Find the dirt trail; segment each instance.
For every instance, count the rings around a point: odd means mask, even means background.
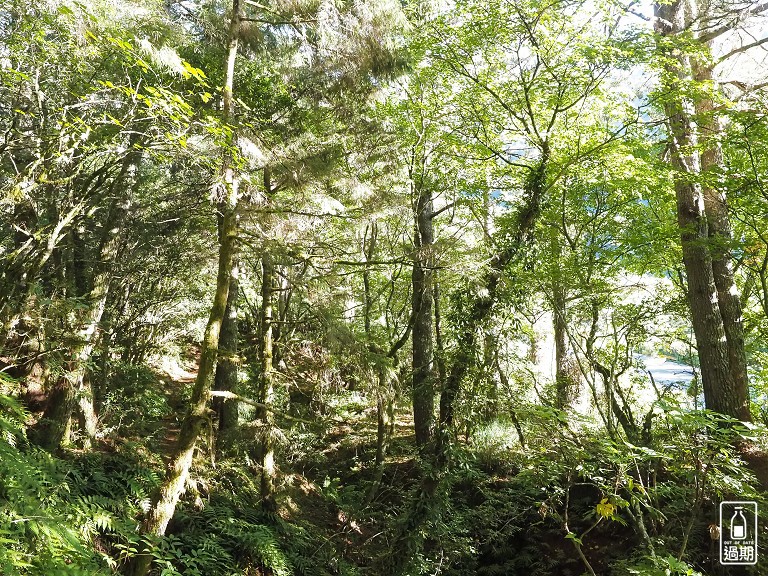
[[[169,363],[161,368],[159,375],[165,386],[164,394],[171,411],[162,419],[161,428],[164,432],[159,442],[159,450],[166,461],[171,456],[177,443],[180,426],[186,406],[186,396],[185,391],[192,382],[196,379],[199,365],[199,350],[195,348],[186,352],[184,366],[176,362]]]

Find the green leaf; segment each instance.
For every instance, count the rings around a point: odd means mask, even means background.
[[[575,533],[571,532],[569,532],[565,537],[565,538],[573,541],[580,546],[582,546],[582,541]]]

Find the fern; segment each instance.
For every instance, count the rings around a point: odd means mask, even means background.
[[[117,566],[116,554],[130,546],[130,540],[135,528],[135,519],[141,512],[140,503],[160,481],[157,472],[135,465],[123,454],[105,454],[76,455],[66,462],[26,442],[25,425],[28,416],[15,399],[0,394],[0,575],[13,576],[28,574],[63,575],[84,575],[111,574]]]
[[[290,562],[281,549],[273,533],[268,527],[261,525],[250,525],[247,532],[240,533],[240,541],[246,552],[256,559],[265,567],[272,570],[275,576],[290,576],[291,572],[290,567]]]

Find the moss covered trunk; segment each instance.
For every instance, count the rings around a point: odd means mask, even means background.
[[[274,398],[273,349],[273,297],[275,282],[275,267],[270,255],[266,254],[262,257],[261,324],[260,343],[261,377],[258,401],[268,407],[272,405]],[[275,471],[273,438],[274,416],[269,410],[262,410],[259,414],[262,421],[262,437],[259,458],[261,470],[260,484],[262,501],[265,508],[270,510],[274,508],[273,496]]]
[[[163,536],[174,514],[178,502],[185,489],[197,442],[207,416],[209,400],[216,369],[220,332],[225,318],[237,240],[237,212],[239,180],[230,157],[226,156],[223,165],[224,186],[219,203],[219,246],[217,279],[213,302],[202,342],[199,369],[193,388],[187,412],[183,419],[176,446],[167,465],[165,478],[153,497],[151,506],[140,526],[141,533],[150,536]],[[235,65],[238,48],[242,11],[240,0],[233,0],[228,39],[225,82],[223,92],[223,113],[225,121],[231,121],[234,110],[233,88]],[[145,576],[151,567],[152,557],[150,546],[146,544],[124,567],[123,573],[130,576]]]
[[[219,354],[215,377],[215,390],[237,393],[238,375],[238,342],[239,338],[237,301],[239,293],[239,287],[237,273],[237,261],[232,266],[226,309],[220,335]],[[238,401],[233,399],[228,401],[218,398],[213,402],[218,422],[217,449],[220,454],[225,453],[231,447],[233,436],[238,424]]]

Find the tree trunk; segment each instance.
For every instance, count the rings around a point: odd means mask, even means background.
[[[287,267],[281,267],[278,269],[279,287],[279,292],[277,300],[277,314],[278,322],[273,325],[273,363],[279,370],[283,362],[282,353],[282,327],[286,325],[287,319],[291,309],[291,303],[293,292],[293,288],[291,280],[289,276]]]
[[[712,98],[707,97],[696,101],[697,122],[701,135],[701,169],[704,180],[702,191],[708,227],[709,244],[714,281],[717,293],[717,302],[723,325],[729,364],[730,385],[733,391],[716,402],[726,413],[744,421],[751,421],[741,298],[734,277],[731,248],[732,232],[725,194],[718,190],[718,184],[722,184],[722,179],[717,176],[717,172],[726,166],[720,141],[723,126],[717,116]],[[708,66],[694,66],[695,80],[709,84],[712,80],[712,69]]]
[[[207,417],[209,396],[216,368],[220,330],[225,316],[237,231],[234,209],[228,208],[221,220],[221,240],[216,290],[213,304],[202,343],[200,364],[190,400],[189,408],[182,422],[175,449],[167,466],[166,475],[160,488],[153,498],[152,505],[141,526],[141,533],[160,536],[164,535],[168,524],[173,516],[178,501],[185,488],[197,441]],[[150,568],[152,556],[146,548],[126,566],[125,573],[131,576],[144,576]]]
[[[432,217],[433,205],[430,193],[422,189],[417,197],[415,215],[414,245],[415,249],[412,272],[412,312],[414,320],[412,334],[412,401],[416,442],[420,448],[424,448],[431,440],[434,416],[434,399],[433,312],[433,249],[434,235]]]
[[[521,447],[525,450],[526,446],[525,437],[516,411],[512,409],[509,414],[518,435]],[[505,391],[510,392],[511,388],[507,375],[502,368],[499,360],[499,356],[496,354],[495,362],[495,366],[499,378]]]
[[[466,320],[457,336],[456,353],[447,374],[440,399],[439,424],[436,449],[439,465],[445,457],[445,452],[453,424],[455,401],[458,396],[462,382],[469,369],[475,365],[475,354],[478,330],[490,314],[502,275],[512,261],[518,257],[520,250],[528,240],[541,211],[541,204],[546,188],[546,180],[549,157],[549,147],[544,143],[538,163],[532,170],[526,185],[526,200],[517,213],[515,227],[505,248],[491,258],[490,266],[484,277],[481,288],[471,301],[469,309],[462,312]]]
[[[392,550],[400,550],[407,546],[406,542],[416,534],[423,541],[423,524],[434,509],[435,499],[445,479],[444,471],[449,467],[448,448],[452,439],[455,402],[460,391],[462,382],[467,373],[475,364],[477,338],[479,329],[490,314],[497,297],[497,289],[502,276],[512,262],[518,258],[521,248],[527,244],[541,212],[542,201],[547,188],[547,172],[549,160],[549,148],[546,141],[542,143],[540,160],[532,168],[525,187],[524,201],[517,213],[513,227],[503,248],[492,257],[478,292],[471,297],[467,310],[460,310],[459,314],[465,319],[457,334],[456,352],[448,369],[440,397],[439,421],[435,435],[433,464],[423,476],[418,495],[393,542]],[[401,574],[412,557],[408,553],[392,556],[391,574]]]
[[[229,156],[225,155],[223,168],[224,180],[224,196],[219,203],[219,210],[222,216],[219,221],[219,247],[216,289],[212,306],[201,347],[200,363],[189,403],[189,408],[182,422],[176,447],[169,461],[163,483],[153,497],[152,504],[140,527],[142,534],[163,536],[172,517],[179,499],[185,488],[197,441],[206,419],[211,388],[215,375],[221,326],[224,321],[229,293],[231,273],[235,257],[237,234],[238,179]],[[229,121],[234,113],[233,94],[234,72],[242,14],[240,0],[233,0],[229,31],[225,81],[223,92],[223,113],[225,121]],[[149,570],[152,562],[151,550],[146,546],[124,566],[124,573],[129,576],[145,576]]]
[[[273,347],[273,297],[275,281],[275,268],[270,254],[265,254],[262,258],[261,321],[260,344],[261,374],[258,402],[270,407],[274,400]],[[263,506],[268,510],[274,510],[274,481],[275,471],[273,438],[274,416],[269,410],[262,410],[258,415],[262,422],[262,436],[259,457],[261,469],[260,487]]]
[[[564,299],[559,298],[560,294],[555,293],[554,303],[553,320],[555,347],[555,362],[556,366],[555,379],[556,388],[555,407],[560,410],[564,410],[568,406],[571,386],[568,372],[566,335]]]
[[[438,389],[442,389],[446,379],[446,363],[445,352],[442,334],[442,321],[440,301],[440,286],[436,270],[433,279],[434,320],[436,353],[435,356],[435,363],[437,368],[438,382]]]
[[[3,313],[5,336],[6,341],[12,341],[33,296],[35,281],[40,271],[52,256],[58,244],[65,235],[68,228],[72,223],[85,209],[85,202],[79,202],[60,218],[56,225],[49,234],[44,244],[41,241],[39,249],[32,248],[34,245],[30,239],[30,252],[27,258],[17,255],[7,262],[3,274],[2,283],[8,287],[8,295],[0,294],[0,309]],[[18,291],[18,297],[14,297]]]
[[[69,444],[71,427],[71,417],[76,404],[76,398],[75,389],[65,376],[59,376],[50,391],[44,412],[40,419],[30,431],[30,438],[41,447],[49,451],[54,451]]]
[[[99,251],[99,259],[96,264],[89,297],[90,305],[86,321],[82,329],[83,343],[77,354],[76,374],[72,381],[77,391],[81,425],[84,435],[84,448],[89,449],[96,434],[97,418],[94,393],[88,367],[98,340],[99,328],[104,312],[109,294],[113,265],[117,261],[124,223],[139,184],[138,171],[142,155],[138,146],[138,137],[134,136],[131,140],[129,150],[123,162],[120,172],[109,189],[119,194],[110,209]]]
[[[472,393],[484,398],[485,402],[481,412],[481,418],[468,424],[473,424],[474,426],[467,425],[467,437],[469,438],[478,424],[482,422],[489,422],[498,416],[499,410],[499,382],[494,367],[498,353],[499,344],[496,336],[491,330],[486,330],[483,336],[483,360],[482,371],[483,379],[487,387],[485,392],[479,389]]]
[[[749,419],[749,403],[746,385],[743,340],[740,315],[737,290],[734,295],[726,294],[734,285],[727,252],[722,246],[713,250],[711,236],[719,243],[730,233],[724,204],[714,191],[707,192],[691,178],[700,175],[702,159],[696,150],[700,142],[691,118],[693,105],[682,96],[677,85],[693,72],[689,57],[676,53],[668,53],[662,81],[670,95],[664,105],[669,127],[669,148],[673,167],[676,171],[674,185],[677,202],[677,214],[681,235],[681,244],[687,279],[687,294],[696,340],[706,407],[714,411],[738,418]],[[669,37],[682,33],[697,15],[685,13],[685,4],[680,0],[670,4],[656,5],[657,32]],[[703,156],[710,169],[719,154],[710,148]]]
[[[555,408],[563,410],[570,404],[573,384],[569,369],[569,359],[567,341],[566,298],[566,291],[559,275],[559,270],[554,270],[551,284],[552,298],[553,327],[555,347]],[[556,232],[552,232],[553,237],[551,242],[553,249],[553,255],[556,263],[560,262],[560,246]]]
[[[395,388],[386,366],[384,357],[384,352],[375,340],[371,330],[371,318],[373,307],[369,262],[375,259],[378,235],[377,223],[373,221],[366,229],[363,240],[362,249],[362,254],[365,264],[362,275],[363,283],[363,313],[364,327],[369,355],[376,357],[374,361],[369,363],[374,365],[376,372],[375,392],[377,400],[377,437],[373,481],[364,502],[365,506],[369,505],[375,497],[381,484],[384,471],[384,465],[394,425],[394,406]],[[391,346],[386,358],[391,359],[397,364],[396,354],[399,349],[406,341],[414,319],[412,310],[409,326],[403,336]]]
[[[394,393],[386,371],[382,365],[378,371],[377,394],[377,436],[375,462],[375,471],[371,487],[366,497],[364,505],[370,504],[375,498],[382,481],[384,472],[384,465],[391,438],[394,412]]]
[[[234,262],[230,275],[230,282],[224,319],[221,329],[219,343],[219,356],[216,370],[214,386],[216,390],[238,393],[238,342],[239,338],[237,301],[239,295],[238,272],[238,265],[235,258]],[[238,402],[234,399],[227,401],[217,397],[212,404],[217,415],[218,424],[217,449],[220,454],[225,453],[232,445],[233,436],[238,424]]]

